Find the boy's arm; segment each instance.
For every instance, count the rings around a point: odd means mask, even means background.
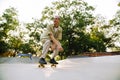
[[[49,35],[54,44],[56,44],[59,50],[59,51],[63,51],[63,49],[61,45],[59,43],[57,39],[56,40],[51,32]]]
[[[54,43],[57,45],[59,45],[58,40],[55,39],[52,33],[49,34],[50,38],[53,42]]]

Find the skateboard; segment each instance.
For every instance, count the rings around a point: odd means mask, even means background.
[[[46,64],[39,63],[38,67],[41,68],[45,68],[45,65],[48,65]],[[51,67],[56,67],[58,65],[56,64],[49,63]]]

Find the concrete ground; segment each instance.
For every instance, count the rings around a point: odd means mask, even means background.
[[[46,68],[38,68],[38,64],[36,63],[31,62],[30,64],[29,58],[24,58],[27,59],[29,62],[29,63],[18,63],[13,61],[11,61],[15,63],[3,63],[1,62],[0,66],[0,80],[120,80],[120,55],[116,55],[118,56],[112,56],[94,57],[89,57],[79,58],[81,57],[74,58],[70,58],[63,60],[59,61],[59,63],[56,68],[51,68],[50,65],[46,65]],[[4,62],[7,59],[0,59],[0,61],[2,61]],[[17,60],[20,58],[15,58],[12,60]],[[22,59],[21,57],[20,59]]]

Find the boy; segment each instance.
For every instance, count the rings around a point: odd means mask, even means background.
[[[42,54],[40,58],[39,63],[46,64],[48,63],[45,61],[45,58],[50,47],[53,52],[52,56],[50,60],[50,63],[54,64],[58,64],[55,60],[56,55],[61,51],[63,51],[63,49],[60,42],[58,41],[62,39],[62,29],[59,25],[60,21],[60,17],[59,16],[55,16],[54,19],[54,24],[47,26],[47,30],[45,30],[41,36],[41,42],[43,43],[43,47]]]

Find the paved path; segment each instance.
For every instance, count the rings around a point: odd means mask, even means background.
[[[7,64],[9,63],[0,64],[0,80],[120,80],[120,56],[105,56],[103,57],[96,57],[78,58],[69,58],[65,60],[59,61],[59,66],[58,64],[56,68],[51,68],[50,65],[47,65],[46,68],[38,68],[38,67],[37,63],[31,63],[27,64],[23,63],[19,63]]]

